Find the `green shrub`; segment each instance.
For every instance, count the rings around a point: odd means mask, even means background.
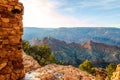
[[[42,66],[53,63],[60,64],[62,64],[62,62],[58,61],[57,62],[54,55],[51,51],[51,50],[48,45],[45,44],[41,45],[36,46],[38,45],[32,46],[31,46],[29,42],[27,40],[23,40],[22,43],[23,46],[22,47],[26,54],[30,55],[31,56],[36,60],[37,60],[38,63]]]
[[[91,74],[94,74],[95,72],[93,64],[88,60],[86,60],[81,64],[79,65],[79,69],[83,71],[85,71]]]
[[[109,64],[106,68],[108,78],[112,78],[111,77],[116,68],[116,65],[111,63],[112,64]]]

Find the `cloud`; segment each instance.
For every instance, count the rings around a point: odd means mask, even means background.
[[[91,2],[87,2],[87,0],[82,0],[84,1],[80,0],[76,1],[76,3],[71,2],[69,7],[69,2],[64,2],[69,0],[60,0],[62,1],[58,0],[21,0],[19,1],[23,3],[25,8],[24,13],[24,20],[23,18],[24,26],[27,27],[81,27],[79,26],[84,27],[88,27],[92,26],[97,27],[97,26],[99,27],[107,25],[102,25],[98,22],[97,18],[94,17],[90,18],[92,17],[87,17],[83,15],[79,15],[79,17],[75,17],[74,15],[76,14],[71,15],[67,14],[64,13],[66,12],[61,13],[58,8],[59,7],[64,6],[60,9],[64,9],[62,10],[64,11],[72,12],[79,13],[79,7],[79,6],[83,6],[84,8],[86,7],[101,6],[105,6],[103,5],[104,4],[102,3],[107,4],[105,7],[107,8],[108,5],[109,8],[109,2],[112,6],[112,2],[116,1],[118,0],[94,0],[96,2],[92,2],[94,1],[92,0],[89,1]],[[77,11],[75,12],[75,8],[76,9]],[[76,8],[77,7],[78,7],[77,10]],[[119,7],[118,5],[117,7]]]
[[[26,27],[73,27],[84,26],[88,25],[86,26],[92,26],[93,24],[88,24],[88,22],[90,23],[91,20],[87,19],[82,19],[84,18],[78,19],[76,19],[76,18],[69,15],[60,14],[56,9],[56,5],[58,5],[58,3],[56,2],[52,2],[54,1],[50,2],[49,0],[20,0],[22,3],[23,1],[23,3],[25,7],[24,20],[23,20],[25,28]],[[68,10],[70,10],[69,8]]]

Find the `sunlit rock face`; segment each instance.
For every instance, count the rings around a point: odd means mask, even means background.
[[[115,72],[113,72],[113,77],[112,75],[111,80],[120,80],[120,64],[118,64]]]
[[[34,61],[34,58],[24,53],[23,56],[23,62],[25,73],[33,71],[39,69],[37,68],[41,68],[41,67],[35,59]]]
[[[49,64],[51,65],[47,65],[43,67],[39,68],[35,69],[37,70],[32,70],[26,73],[25,78],[22,80],[99,80],[97,78],[87,73],[76,68],[72,66],[65,66],[53,64]]]
[[[23,11],[23,7],[22,3],[18,2],[18,0],[0,0],[0,80],[16,80],[20,79],[24,77],[24,67],[22,63],[23,61],[22,56],[23,52],[21,48],[22,46],[21,44],[22,40],[21,38],[23,34],[23,28],[22,19]]]

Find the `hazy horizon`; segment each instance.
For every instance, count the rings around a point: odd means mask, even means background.
[[[120,30],[120,27],[36,27],[32,26],[34,27],[30,26],[31,27],[27,26],[24,26],[24,28],[54,28],[52,29],[59,28],[119,28]]]

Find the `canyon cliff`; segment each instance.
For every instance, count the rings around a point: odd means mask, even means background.
[[[110,63],[116,63],[116,64],[120,62],[120,48],[116,46],[113,46],[102,43],[95,42],[91,40],[88,41],[83,43],[77,43],[73,42],[71,43],[67,43],[64,41],[59,40],[51,37],[47,37],[41,40],[37,39],[34,39],[31,41],[32,45],[39,45],[46,44],[50,47],[52,51],[55,56],[56,59],[63,62],[65,64],[70,64],[76,66],[77,66],[82,62],[87,59],[93,62],[95,66],[102,67],[104,67]]]

